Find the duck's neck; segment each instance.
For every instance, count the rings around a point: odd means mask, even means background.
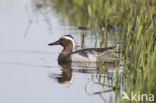
[[[73,47],[67,47],[69,48],[64,47],[64,48],[60,54],[58,58],[59,62],[60,60],[64,60],[64,58],[73,52]]]

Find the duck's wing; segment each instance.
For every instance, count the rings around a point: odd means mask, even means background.
[[[107,48],[95,48],[95,50],[98,54],[98,56],[101,56],[108,53],[113,53],[111,52],[117,48],[115,47],[109,47]]]
[[[89,58],[89,55],[98,56],[106,55],[108,53],[113,52],[111,51],[115,49],[115,47],[109,47],[107,48],[93,48],[81,49],[72,53],[72,55],[75,54],[79,54],[79,55],[84,57]]]

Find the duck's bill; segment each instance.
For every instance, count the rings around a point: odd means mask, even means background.
[[[47,44],[51,46],[52,45],[59,45],[60,44],[60,40],[57,41],[52,43]]]

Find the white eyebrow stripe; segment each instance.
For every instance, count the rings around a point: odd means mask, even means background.
[[[73,45],[73,48],[75,48],[75,42],[71,37],[65,36],[60,37],[63,38],[64,38],[72,41]]]

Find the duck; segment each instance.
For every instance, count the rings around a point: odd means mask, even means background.
[[[88,63],[93,62],[91,63],[106,62],[112,62],[117,61],[119,60],[117,56],[116,58],[116,55],[112,54],[113,51],[116,47],[99,48],[88,48],[77,50],[75,50],[76,45],[74,40],[73,36],[69,35],[64,35],[62,36],[56,41],[48,44],[49,46],[60,45],[64,48],[63,49],[61,53],[59,54],[58,58],[58,62],[64,62],[62,63],[67,62],[82,62],[86,63],[86,62]]]

